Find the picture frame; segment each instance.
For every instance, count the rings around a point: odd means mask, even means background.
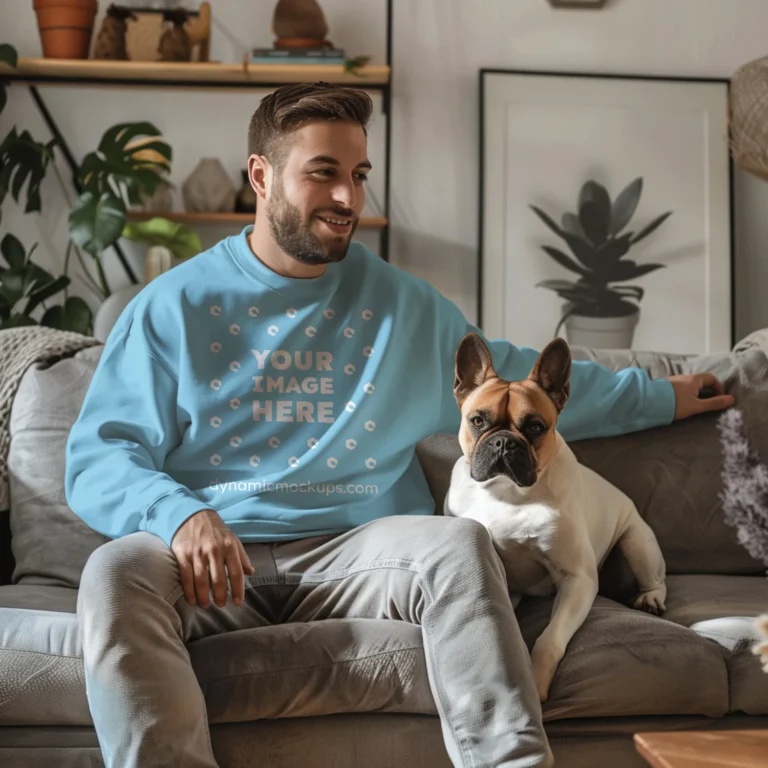
[[[592,9],[597,10],[603,8],[606,4],[608,0],[548,0],[550,5],[555,8],[586,9]]]
[[[480,133],[478,281],[478,325],[488,338],[508,338],[518,346],[540,349],[556,335],[565,338],[571,346],[605,349],[628,349],[677,354],[704,354],[730,350],[734,343],[734,261],[733,164],[728,141],[729,80],[721,79],[480,69]]]

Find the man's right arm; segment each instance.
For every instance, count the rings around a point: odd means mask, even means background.
[[[168,453],[181,442],[177,408],[177,381],[172,371],[149,346],[146,335],[135,318],[127,318],[109,337],[83,403],[80,413],[69,434],[66,451],[65,492],[69,507],[93,529],[111,538],[117,538],[138,531],[148,531],[160,537],[170,547],[175,532],[190,516],[210,506],[161,470]]]

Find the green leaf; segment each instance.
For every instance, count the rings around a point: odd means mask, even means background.
[[[592,270],[596,268],[597,264],[597,256],[595,248],[589,243],[576,236],[564,231],[562,234],[575,256],[587,269]]]
[[[132,240],[149,244],[165,246],[172,252],[175,258],[182,260],[190,258],[201,252],[202,244],[199,235],[193,230],[180,223],[171,221],[161,217],[155,217],[146,221],[138,222],[128,222],[123,231],[123,236]]]
[[[12,68],[16,68],[18,63],[18,57],[16,49],[11,45],[6,43],[4,44],[0,44],[0,61]]]
[[[37,325],[37,322],[32,318],[23,314],[17,314],[9,317],[0,324],[0,330],[5,329],[24,326],[30,326]]]
[[[611,208],[610,197],[605,187],[592,179],[583,185],[579,195],[578,206],[580,212],[586,203],[590,203],[595,206],[597,213],[606,226],[607,230],[611,215]],[[585,232],[589,233],[585,227]],[[583,227],[583,219],[581,222]]]
[[[617,238],[608,240],[601,246],[597,250],[597,256],[600,261],[607,262],[616,262],[629,252],[630,248],[631,232]]]
[[[72,241],[87,252],[96,257],[119,238],[123,230],[126,218],[125,205],[121,200],[107,191],[97,198],[92,192],[84,192],[75,203],[69,215],[69,230]]]
[[[24,310],[24,314],[31,314],[34,309],[43,301],[49,298],[67,287],[70,283],[70,277],[63,275],[37,288],[31,293],[27,304]]]
[[[586,274],[586,270],[579,266],[576,262],[563,252],[551,246],[542,246],[542,249],[559,264],[567,269],[580,275]]]
[[[656,218],[636,235],[631,240],[631,244],[635,244],[649,235],[659,227],[668,217],[672,215],[672,211],[669,211]]]
[[[614,203],[611,210],[611,219],[610,230],[612,235],[617,236],[627,225],[636,211],[642,193],[643,185],[643,180],[641,176],[634,180],[619,194]]]
[[[637,278],[656,270],[666,266],[662,264],[653,264],[639,265],[630,259],[625,261],[619,261],[612,264],[605,270],[604,274],[606,282],[623,281]]]
[[[0,251],[9,267],[14,270],[21,270],[24,268],[26,261],[25,249],[19,240],[13,235],[9,233],[5,235],[0,243]]]
[[[608,215],[604,215],[597,203],[588,200],[580,205],[579,216],[580,223],[589,240],[596,246],[602,245],[606,240],[608,233]]]
[[[57,306],[49,308],[42,317],[40,324],[49,327],[76,332],[86,335],[91,331],[92,313],[88,305],[78,297],[69,297],[63,306]]]
[[[556,234],[561,237],[563,236],[562,230],[560,228],[551,217],[538,207],[534,205],[530,205],[530,207],[545,224]]]
[[[12,271],[6,271],[3,275],[0,284],[0,295],[12,308],[24,295],[24,282],[23,275]]]
[[[164,141],[154,138],[160,135],[158,130],[153,124],[146,122],[121,123],[111,127],[103,135],[96,152],[88,153],[80,165],[79,178],[85,189],[98,194],[108,191],[118,194],[122,185],[132,204],[136,204],[139,199],[136,185],[152,194],[161,180],[154,170],[167,171],[170,167],[172,148]],[[160,159],[151,157],[156,152]],[[149,139],[143,142],[140,137]]]
[[[54,158],[53,149],[57,140],[53,140],[45,144],[36,142],[27,130],[18,135],[14,127],[0,145],[0,202],[2,202],[9,189],[17,203],[24,185],[28,179],[26,212],[40,211],[40,186],[44,178],[48,164]]]
[[[580,238],[587,243],[588,239],[577,216],[572,213],[564,213],[562,217],[562,229],[570,234]]]

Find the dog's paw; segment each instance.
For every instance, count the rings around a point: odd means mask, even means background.
[[[666,585],[661,586],[649,591],[640,594],[636,599],[634,605],[634,609],[642,610],[656,616],[661,616],[666,610],[665,602],[666,596]]]
[[[551,643],[542,635],[536,642],[531,652],[531,659],[533,667],[534,678],[541,703],[547,702],[551,685],[562,657],[563,653]]]

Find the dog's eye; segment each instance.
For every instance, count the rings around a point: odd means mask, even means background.
[[[535,422],[526,427],[526,433],[531,436],[536,437],[540,436],[545,430],[543,426],[539,423]]]
[[[483,417],[479,416],[473,416],[470,420],[471,425],[477,428],[483,427],[484,422]]]

